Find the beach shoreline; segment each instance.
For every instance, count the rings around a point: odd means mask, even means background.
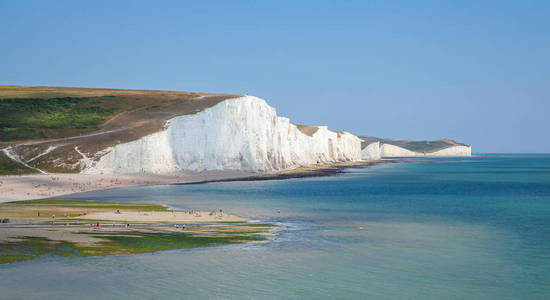
[[[209,211],[183,210],[176,210],[160,204],[128,203],[55,199],[8,202],[0,204],[0,265],[15,262],[39,258],[44,255],[77,256],[147,253],[168,250],[250,242],[266,241],[268,237],[274,235],[279,226],[267,223],[249,223],[249,219],[238,216],[220,209],[213,209]]]
[[[59,173],[24,175],[0,176],[0,203],[15,201],[43,199],[77,194],[94,191],[143,186],[166,185],[200,184],[216,182],[273,180],[308,177],[329,176],[344,172],[345,169],[366,167],[383,163],[399,162],[401,160],[391,159],[384,159],[372,161],[356,161],[306,167],[300,167],[295,169],[269,173],[259,173],[243,171],[218,171],[196,172],[169,174],[83,174]]]
[[[399,159],[379,159],[381,160],[376,160],[349,162],[344,162],[318,166],[308,167],[301,167],[294,169],[281,171],[274,173],[255,173],[252,176],[208,180],[186,183],[175,183],[176,185],[199,184],[203,184],[217,182],[249,181],[280,180],[299,178],[318,177],[329,176],[344,173],[346,169],[362,168],[364,167],[377,165],[385,163],[397,163],[403,161]]]

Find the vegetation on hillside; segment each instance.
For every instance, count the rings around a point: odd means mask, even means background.
[[[27,167],[11,159],[4,154],[4,152],[0,151],[0,175],[19,175],[36,173],[39,172],[35,170]]]
[[[144,112],[160,110],[179,101],[197,97],[195,93],[162,91],[122,90],[75,88],[0,86],[0,142],[23,140],[61,138],[88,133],[99,129],[109,118],[118,113],[138,110]]]
[[[6,141],[32,139],[55,138],[61,138],[79,133],[97,130],[99,125],[106,121],[106,119],[121,109],[120,104],[110,96],[102,96],[104,97],[82,98],[69,97],[48,99],[30,98],[0,99],[0,110],[3,116],[0,120],[0,141]]]

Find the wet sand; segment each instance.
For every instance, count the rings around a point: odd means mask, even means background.
[[[74,219],[97,220],[119,221],[140,222],[160,222],[183,223],[217,222],[241,222],[246,221],[246,219],[230,214],[224,212],[188,211],[160,212],[152,211],[154,212],[125,212],[117,213],[113,211],[109,211],[107,212],[101,212],[91,213],[77,217]]]

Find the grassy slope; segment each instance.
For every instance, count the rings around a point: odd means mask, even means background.
[[[10,175],[29,174],[38,173],[38,171],[34,170],[14,161],[5,155],[4,152],[0,151],[0,175]]]
[[[0,111],[3,116],[0,120],[0,142],[23,140],[53,138],[60,138],[88,133],[99,129],[101,124],[117,113],[139,109],[153,109],[179,100],[197,97],[195,93],[176,92],[94,89],[92,89],[0,86]]]
[[[6,141],[51,138],[59,138],[92,131],[97,130],[102,123],[121,109],[109,96],[104,97],[88,98],[73,98],[69,97],[61,98],[54,98],[46,100],[38,98],[0,99],[0,110],[5,116],[0,121],[0,141]]]

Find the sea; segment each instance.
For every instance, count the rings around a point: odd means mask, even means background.
[[[399,163],[387,163],[368,167],[347,169],[343,173],[330,176],[281,180],[226,182],[190,185],[162,185],[92,192],[66,197],[72,199],[129,202],[158,203],[181,209],[209,210],[219,209],[250,218],[254,222],[269,222],[282,226],[277,235],[264,242],[159,252],[146,254],[87,257],[58,257],[52,256],[0,266],[0,299],[7,299],[269,299],[550,299],[550,155],[484,154],[468,158],[406,159]]]

